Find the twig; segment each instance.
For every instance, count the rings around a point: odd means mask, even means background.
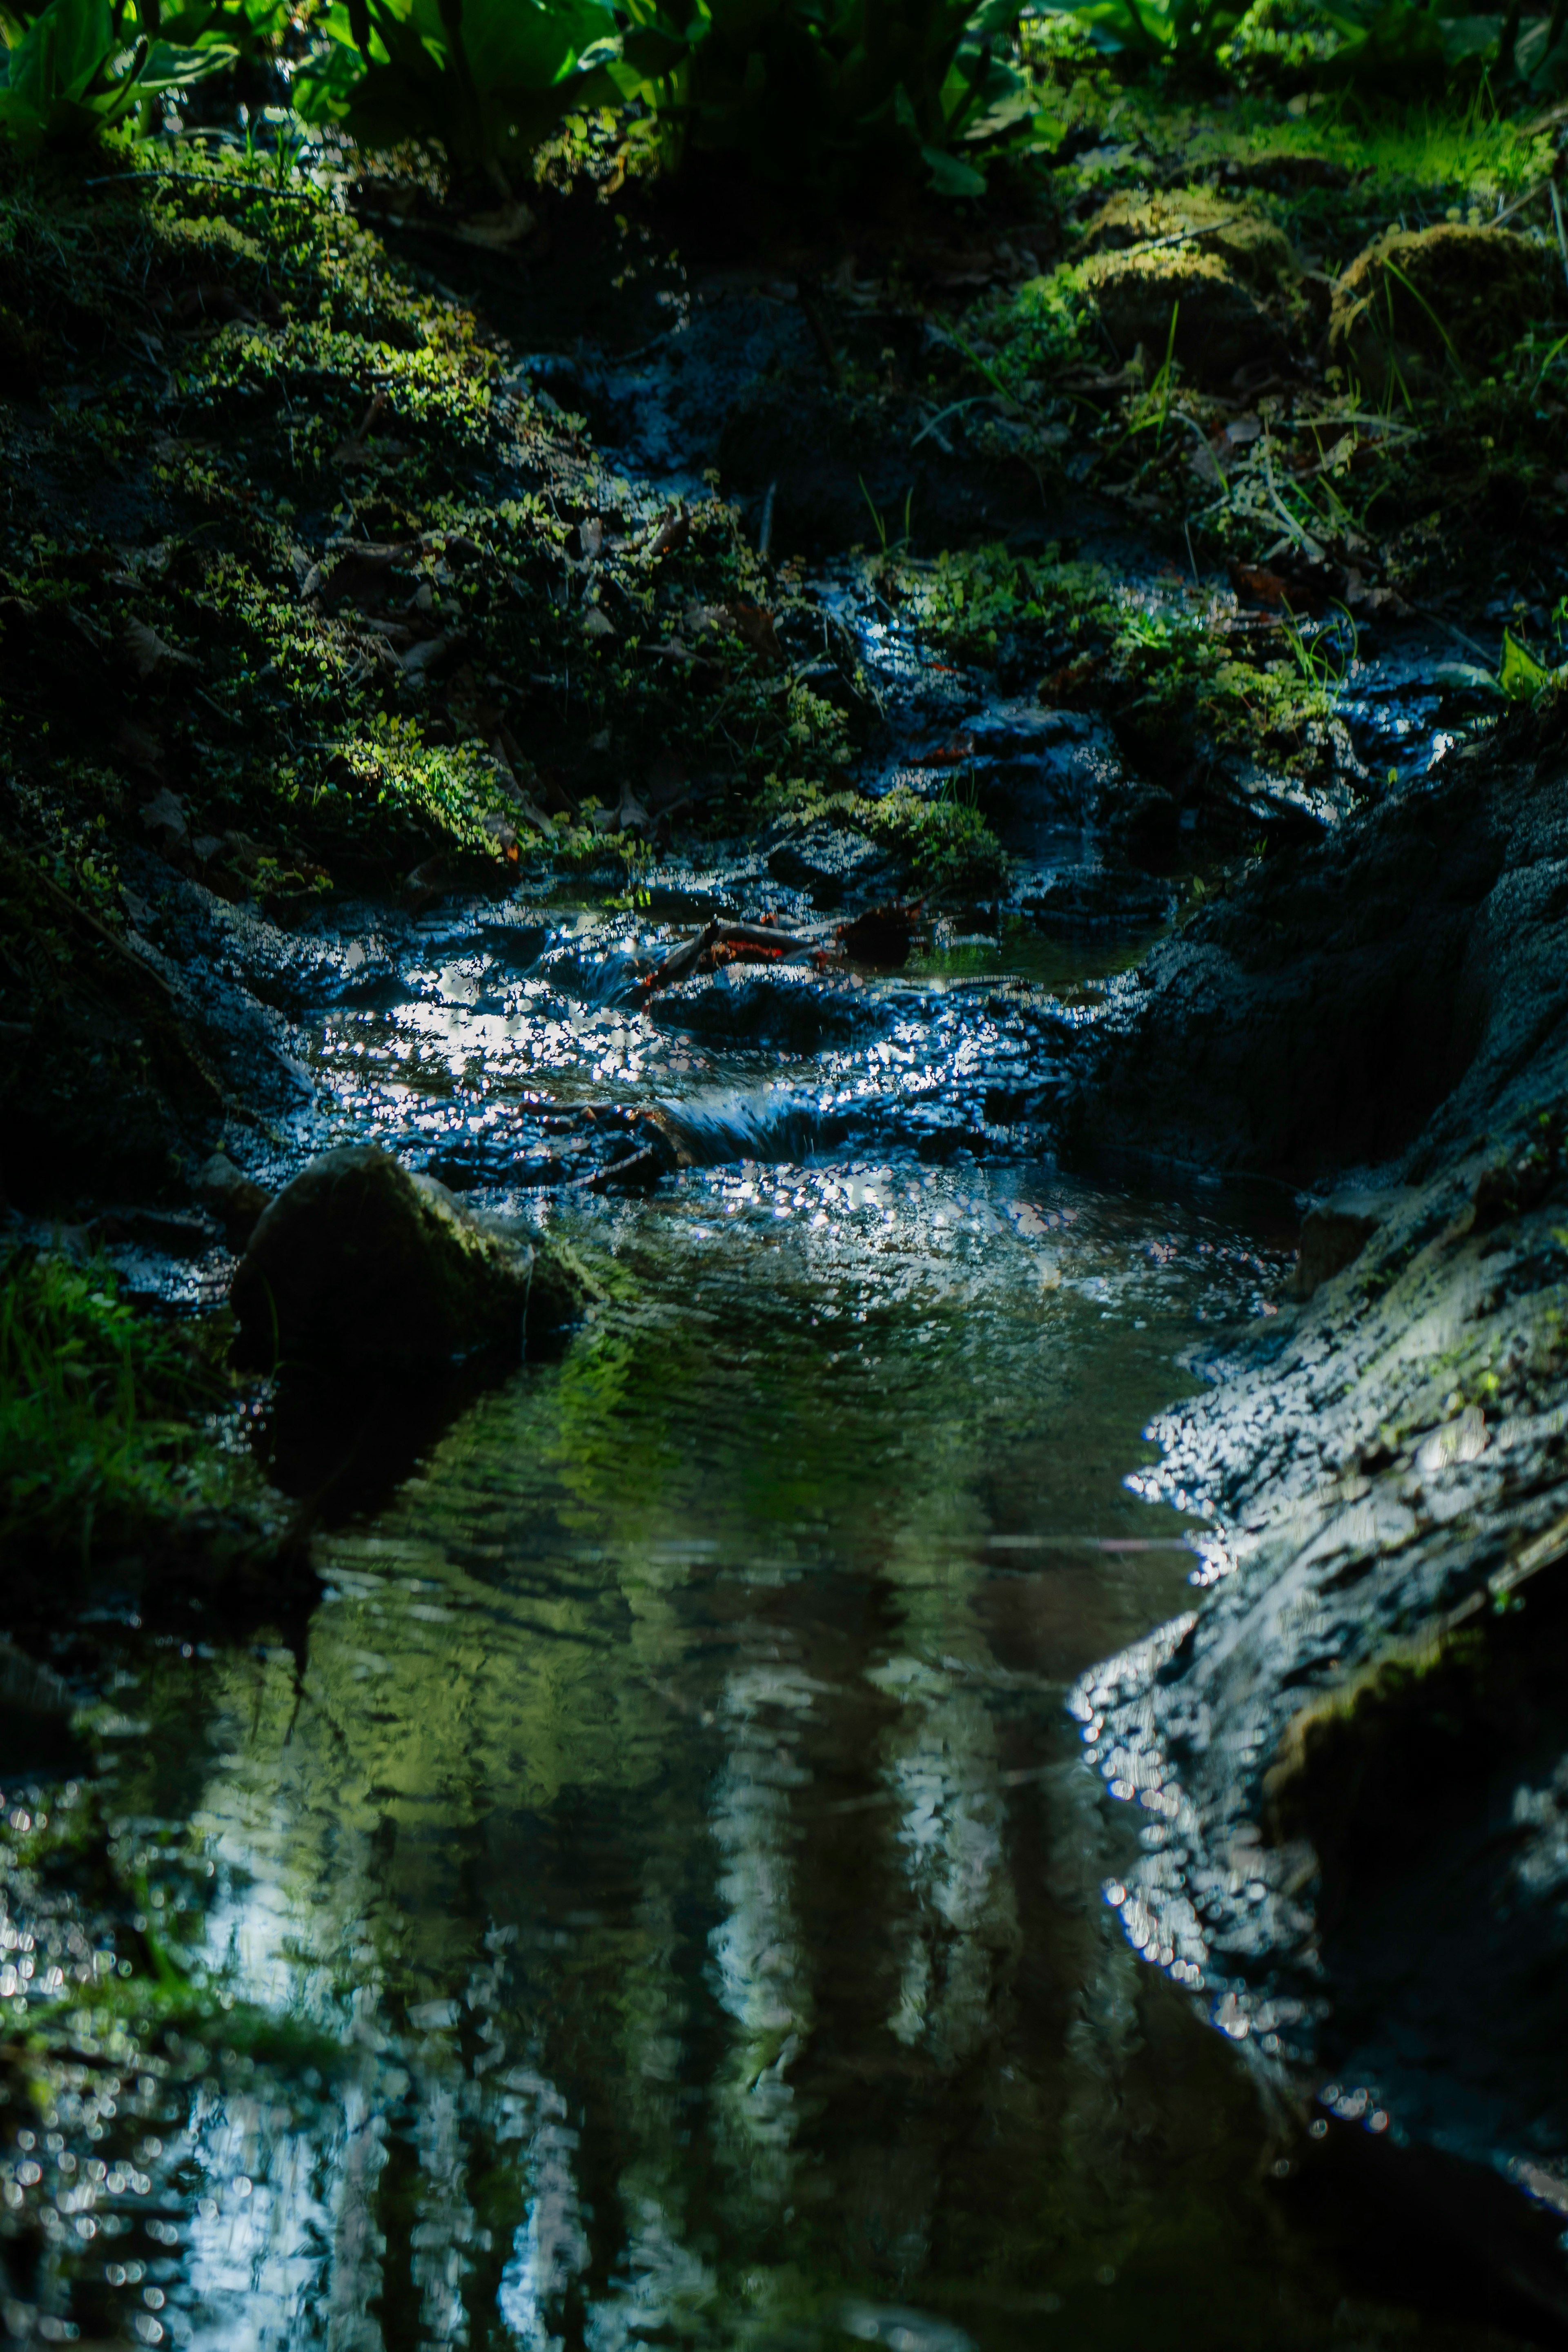
[[[1432,623],[1473,654],[1490,669],[1494,665],[1493,656],[1478,642],[1444,616],[1427,608],[1410,606],[1411,612]]]
[[[950,404],[934,414],[913,438],[910,446],[912,449],[930,435],[936,432],[945,420],[971,405],[981,404],[996,397],[995,394],[966,396]]]
[[[842,381],[841,364],[821,311],[812,293],[803,284],[797,291],[797,302],[824,362],[830,381],[837,389]]]
[[[1489,229],[1501,226],[1531,202],[1536,197],[1555,185],[1549,176],[1536,184],[1496,214],[1490,221],[1480,224],[1482,227]]]
[[[1170,233],[1144,242],[1119,249],[1125,257],[1133,257],[1222,233],[1233,224],[1219,222],[1202,227]]]
[[[816,951],[820,942],[767,926],[714,919],[710,920],[696,938],[684,943],[646,978],[644,985],[648,993],[681,982],[695,971],[703,956],[718,944],[747,945],[777,954],[781,959]]]

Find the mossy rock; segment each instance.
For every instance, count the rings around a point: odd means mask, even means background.
[[[195,1046],[179,1001],[157,971],[97,915],[74,899],[24,851],[0,837],[0,1186],[15,1204],[36,1213],[68,1212],[92,1195],[164,1202],[180,1196],[182,1160],[195,1149],[209,1150],[225,1105],[221,1088]]]
[[[1200,382],[1221,383],[1244,366],[1272,356],[1281,341],[1280,331],[1266,309],[1219,257],[1191,247],[1170,248],[1147,256],[1110,254],[1089,263],[1083,283],[1115,348],[1123,360],[1131,360],[1140,346],[1152,367],[1163,361],[1167,348]]]
[[[1278,226],[1246,208],[1202,191],[1170,194],[1123,193],[1111,197],[1091,218],[1083,231],[1083,250],[1089,257],[1126,252],[1164,237],[1186,236],[1199,251],[1217,257],[1234,276],[1263,299],[1294,297],[1302,271],[1287,236]],[[1187,250],[1183,247],[1167,247],[1147,257],[1152,262]]]
[[[450,1360],[490,1347],[516,1352],[558,1328],[582,1307],[583,1289],[574,1274],[546,1246],[531,1247],[485,1227],[432,1178],[412,1173],[375,1146],[349,1146],[321,1154],[286,1187],[260,1219],[235,1277],[231,1296],[247,1361],[306,1365]]]
[[[1115,346],[1125,359],[1141,344],[1148,360],[1158,364],[1170,343],[1174,312],[1174,354],[1184,369],[1204,382],[1220,383],[1248,363],[1264,362],[1312,334],[1313,320],[1300,266],[1284,233],[1268,220],[1198,190],[1172,195],[1125,194],[1112,197],[1087,224],[1082,282]]]
[[[1443,223],[1423,230],[1392,230],[1359,255],[1333,289],[1329,355],[1374,394],[1433,384],[1445,374],[1487,375],[1521,340],[1528,326],[1562,308],[1563,287],[1554,257],[1547,248],[1515,232]]]

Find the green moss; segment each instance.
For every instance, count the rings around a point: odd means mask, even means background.
[[[848,757],[846,718],[833,700],[784,680],[792,612],[820,649],[821,614],[762,569],[725,505],[700,503],[676,546],[657,541],[666,508],[599,466],[576,426],[513,381],[473,310],[392,258],[372,234],[293,183],[281,198],[231,158],[174,152],[169,175],[95,195],[0,157],[0,298],[39,324],[53,495],[47,510],[16,500],[0,530],[0,568],[20,619],[0,613],[0,740],[39,820],[60,840],[101,817],[112,832],[162,785],[174,793],[183,824],[159,845],[220,891],[276,903],[340,885],[390,887],[438,851],[487,860],[501,880],[519,854],[580,862],[598,840],[584,816],[595,801],[611,814],[672,742],[701,785],[689,804],[721,832],[783,761],[823,782]],[[123,656],[127,628],[153,633],[139,667]],[[75,692],[84,657],[99,671],[102,691]],[[112,534],[90,520],[105,499],[118,509]],[[851,661],[837,701],[854,701]]]
[[[1007,861],[994,833],[973,797],[960,785],[923,794],[903,784],[873,801],[850,791],[828,789],[802,777],[774,777],[769,778],[761,803],[764,814],[829,822],[879,842],[907,866],[913,887],[952,897],[984,895],[997,888],[1005,874]]]

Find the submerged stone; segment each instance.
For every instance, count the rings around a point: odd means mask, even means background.
[[[803,825],[785,827],[767,852],[768,869],[775,880],[805,892],[818,908],[837,908],[849,895],[887,885],[892,868],[885,852],[863,835],[817,820]]]
[[[582,1296],[574,1277],[553,1256],[481,1225],[436,1179],[411,1173],[376,1147],[352,1145],[314,1159],[263,1214],[235,1277],[231,1295],[246,1360],[251,1363],[445,1360],[492,1346],[523,1349],[531,1328],[537,1334],[571,1318]]]
[[[213,1153],[196,1174],[195,1187],[199,1199],[220,1218],[232,1246],[244,1246],[275,1196],[246,1173],[222,1150]]]

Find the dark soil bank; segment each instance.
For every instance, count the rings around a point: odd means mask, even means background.
[[[1107,1034],[1070,1123],[1080,1146],[1264,1174],[1317,1189],[1351,1169],[1380,1163],[1410,1182],[1431,1175],[1443,1159],[1561,1100],[1568,1048],[1568,965],[1562,951],[1568,901],[1568,755],[1562,717],[1514,721],[1476,745],[1450,751],[1426,785],[1342,827],[1310,853],[1264,860],[1237,887],[1154,951],[1124,994],[1121,1034]]]

